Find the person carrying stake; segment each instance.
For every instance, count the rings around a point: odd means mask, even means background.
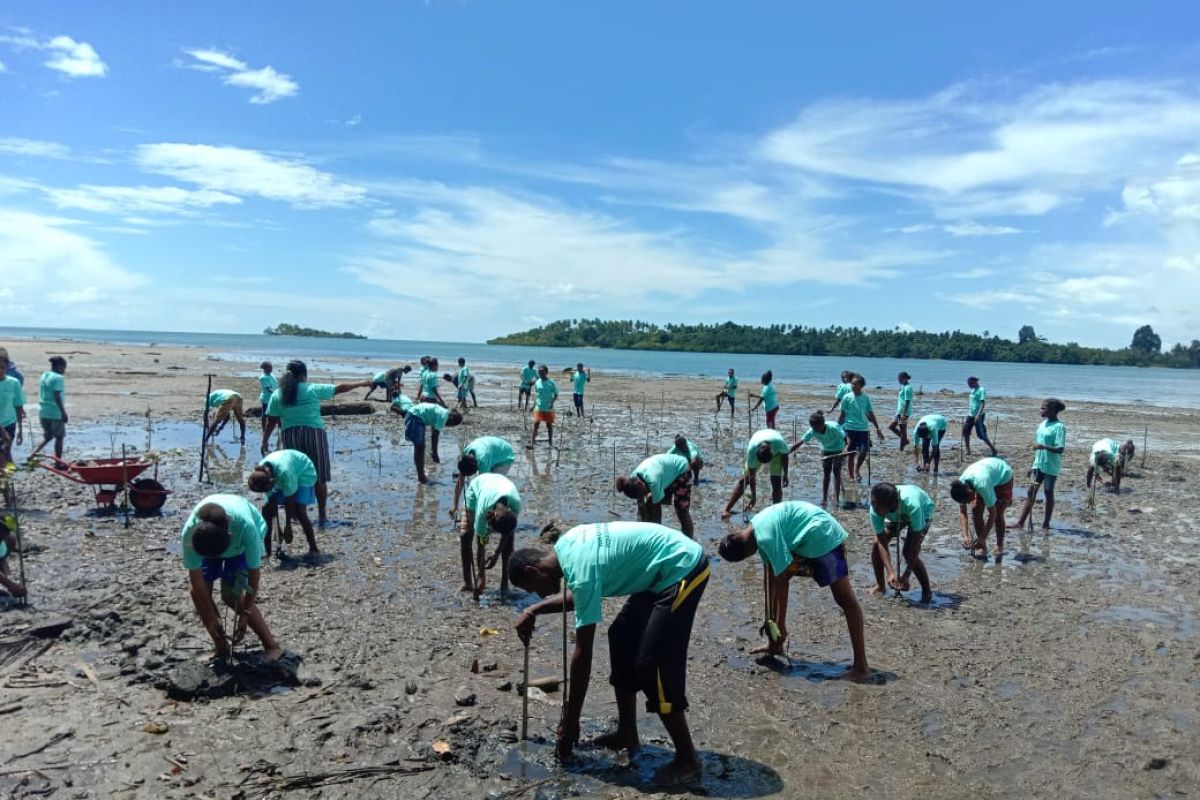
[[[590,381],[591,372],[590,369],[585,369],[583,363],[579,362],[571,375],[571,380],[573,387],[573,399],[575,416],[580,417],[585,416],[584,409],[584,396],[587,385]]]
[[[463,409],[467,408],[467,399],[470,398],[473,407],[478,407],[477,399],[474,391],[475,379],[467,365],[464,357],[459,357],[457,361],[459,369],[455,378],[456,394],[458,405]]]
[[[642,522],[615,522],[575,526],[560,537],[551,551],[529,548],[516,551],[509,564],[513,585],[545,598],[518,615],[513,625],[522,643],[529,643],[539,616],[574,609],[576,636],[570,667],[569,700],[555,736],[559,757],[569,757],[580,736],[580,719],[590,680],[596,628],[602,617],[602,597],[629,597],[608,630],[612,685],[616,696],[618,718],[616,731],[593,739],[591,744],[636,755],[640,749],[636,710],[638,690],[645,694],[648,711],[658,714],[674,745],[676,758],[655,772],[654,782],[662,787],[684,786],[699,780],[703,769],[687,723],[686,678],[689,646],[694,619],[711,572],[701,545],[658,524]]]
[[[684,456],[669,454],[655,454],[644,460],[626,477],[618,477],[615,483],[616,489],[630,499],[636,499],[638,506],[638,520],[645,522],[662,523],[662,507],[669,500],[673,505],[682,532],[690,538],[694,538],[694,526],[690,514],[691,465]]]
[[[810,428],[803,435],[798,443],[792,446],[788,453],[793,452],[809,441],[815,439],[821,447],[821,461],[823,473],[822,496],[821,506],[826,507],[828,495],[832,476],[835,490],[835,500],[841,497],[843,490],[841,468],[843,455],[849,451],[849,440],[844,430],[839,424],[826,421],[824,413],[818,410],[809,417]]]
[[[753,509],[757,500],[756,474],[763,463],[769,464],[772,503],[782,502],[783,489],[788,483],[789,458],[789,446],[783,435],[773,429],[764,429],[757,432],[751,437],[747,446],[743,474],[737,482],[721,515],[721,519],[729,519],[736,504],[749,487],[749,499],[745,510]]]
[[[839,422],[845,431],[850,450],[857,453],[857,458],[852,454],[847,461],[849,481],[862,481],[861,469],[871,447],[868,422],[873,425],[882,444],[885,438],[873,412],[872,402],[863,390],[865,386],[865,379],[856,373],[851,380],[851,391],[840,399],[841,410],[839,416]]]
[[[970,376],[967,382],[970,389],[968,414],[964,421],[962,432],[962,442],[964,454],[971,455],[970,440],[972,431],[976,432],[977,437],[989,447],[992,457],[997,457],[997,451],[989,439],[985,422],[985,412],[987,396],[986,390],[981,386],[977,377]]]
[[[755,514],[746,528],[728,533],[720,543],[718,553],[722,559],[735,564],[758,552],[767,575],[769,605],[773,612],[774,631],[779,632],[777,637],[751,652],[782,656],[786,654],[788,589],[792,576],[808,573],[820,587],[828,587],[845,616],[853,652],[853,664],[840,678],[855,681],[865,681],[871,674],[866,658],[862,611],[849,578],[844,543],[849,535],[829,513],[813,504],[802,501],[790,501],[777,504]]]
[[[900,441],[899,449],[901,453],[909,442],[907,430],[908,420],[912,409],[913,395],[913,390],[910,384],[911,376],[906,372],[901,371],[897,377],[901,387],[898,393],[896,415],[889,425],[889,429],[899,437]]]
[[[10,596],[15,598],[26,597],[27,589],[21,581],[13,579],[8,562],[9,553],[16,550],[17,546],[13,528],[10,527],[10,519],[6,516],[0,518],[0,587]]]
[[[914,433],[914,463],[918,472],[928,472],[932,462],[932,470],[934,475],[939,474],[940,462],[940,443],[944,438],[948,424],[946,418],[939,414],[927,414],[920,419]],[[920,443],[920,449],[915,445]]]
[[[547,365],[543,364],[538,367],[538,378],[533,387],[535,398],[533,417],[533,427],[530,442],[526,449],[533,449],[536,443],[540,426],[543,422],[547,425],[548,445],[553,448],[553,429],[555,421],[554,405],[559,394],[556,383],[549,376],[549,370]]]
[[[531,391],[538,376],[534,360],[529,360],[527,366],[521,369],[518,397],[518,408],[523,411],[528,410],[531,397]]]
[[[283,557],[283,543],[290,543],[292,539],[292,523],[294,519],[300,523],[308,544],[308,556],[316,556],[319,552],[312,523],[306,507],[315,503],[316,468],[308,456],[298,450],[284,449],[272,453],[263,458],[249,476],[247,482],[250,491],[268,494],[262,512],[268,528],[268,534],[265,541],[265,555],[270,558],[272,550],[270,531],[274,528],[280,503],[284,505],[285,522],[279,556]]]
[[[244,446],[246,425],[244,414],[242,396],[238,393],[231,390],[218,389],[211,392],[206,400],[208,408],[216,410],[210,425],[205,435],[206,439],[215,439],[229,421],[231,416],[236,418],[240,429],[240,441]]]
[[[460,551],[464,581],[461,591],[473,591],[477,597],[486,587],[486,571],[501,561],[500,592],[506,596],[509,586],[509,562],[514,549],[515,531],[521,509],[521,498],[515,485],[506,476],[493,473],[483,473],[474,478],[467,487],[464,500],[465,509],[460,522]],[[500,540],[493,554],[485,560],[485,551],[491,530],[500,533]],[[476,541],[476,557],[473,571],[471,548],[472,538]]]
[[[278,387],[278,381],[273,374],[273,364],[269,361],[262,361],[260,365],[261,374],[258,379],[260,386],[260,419],[261,427],[265,427],[267,423],[267,408],[272,394]]]
[[[996,543],[993,554],[998,562],[1003,553],[1003,544],[1006,531],[1005,510],[1012,504],[1013,474],[1011,467],[1000,458],[988,457],[979,460],[967,467],[960,476],[949,484],[952,499],[960,505],[960,521],[963,549],[971,551],[976,558],[986,558],[986,544],[988,535],[994,527],[996,534]],[[969,538],[968,514],[967,505],[972,505],[971,517],[974,527],[975,537],[973,541]]]
[[[1097,441],[1092,448],[1086,478],[1086,484],[1090,489],[1094,479],[1101,485],[1110,487],[1113,493],[1118,493],[1126,465],[1133,457],[1136,448],[1132,440],[1127,440],[1123,445],[1113,438],[1107,438]],[[1103,474],[1111,475],[1112,481],[1104,481]]]
[[[406,405],[398,400],[393,402],[391,411],[400,415],[405,423],[404,438],[414,445],[414,462],[419,483],[425,484],[429,482],[425,471],[426,429],[432,428],[432,447],[431,458],[434,463],[440,463],[438,449],[441,431],[446,427],[454,427],[462,423],[462,414],[457,410],[450,410],[443,406],[432,403],[421,403]]]
[[[1042,529],[1048,531],[1055,506],[1055,488],[1057,479],[1061,471],[1061,460],[1065,448],[1066,428],[1058,419],[1058,414],[1065,410],[1065,404],[1056,398],[1048,398],[1041,403],[1040,412],[1042,420],[1035,433],[1034,459],[1029,474],[1031,482],[1016,525],[1020,530],[1032,516],[1034,502],[1039,487],[1044,487],[1044,511]]]
[[[922,544],[931,524],[935,508],[933,501],[922,488],[909,484],[895,485],[887,482],[881,482],[872,487],[870,499],[870,520],[876,537],[872,550],[872,564],[876,582],[870,589],[870,593],[884,595],[888,586],[899,592],[909,590],[908,574],[915,574],[921,587],[921,603],[926,604],[932,600],[932,594],[928,574],[920,555]],[[903,575],[898,577],[899,563],[893,565],[888,548],[889,543],[906,531],[903,546],[903,556],[907,566]]]
[[[458,503],[467,480],[477,474],[493,473],[507,475],[515,460],[515,451],[511,444],[503,438],[492,436],[483,436],[473,440],[464,448],[457,464],[458,471],[450,514],[453,519],[458,519]]]
[[[44,439],[30,454],[35,456],[52,440],[54,441],[55,457],[62,459],[66,426],[68,422],[68,415],[65,408],[65,381],[64,377],[67,365],[66,359],[61,356],[52,356],[49,361],[51,368],[40,377],[39,384],[39,416]]]
[[[730,411],[731,423],[734,418],[735,410],[735,405],[738,382],[734,368],[729,368],[723,390],[715,396],[716,406],[714,413],[720,413],[723,402],[728,401]]]
[[[701,450],[695,443],[682,434],[677,434],[672,447],[668,449],[667,454],[683,456],[688,460],[691,467],[693,486],[700,483],[700,472],[704,465]]]
[[[776,388],[773,383],[773,372],[769,369],[761,377],[762,390],[760,395],[749,394],[750,399],[758,398],[758,402],[750,410],[751,414],[761,406],[765,408],[766,420],[766,428],[775,429],[776,418],[779,407]]]
[[[248,627],[255,632],[262,644],[265,661],[277,661],[285,653],[272,634],[256,602],[259,590],[264,538],[268,533],[266,522],[258,510],[248,500],[234,495],[219,494],[206,497],[192,511],[181,531],[182,564],[188,572],[191,597],[197,613],[214,644],[216,659],[228,659]],[[226,632],[212,597],[213,583],[221,581],[221,596],[224,603],[235,611],[237,618],[232,636]]]

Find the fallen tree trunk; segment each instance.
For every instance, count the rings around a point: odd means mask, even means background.
[[[379,407],[375,402],[356,402],[338,403],[334,402],[321,404],[320,412],[322,416],[345,416],[368,415],[374,414]],[[246,412],[246,416],[259,419],[262,415],[261,407],[253,407]]]

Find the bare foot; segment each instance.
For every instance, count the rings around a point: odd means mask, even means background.
[[[911,589],[911,584],[909,578],[902,578],[898,583],[897,589],[900,591],[907,591]]]
[[[932,594],[930,593],[928,594],[922,594],[919,603],[927,605],[932,602]]]
[[[864,587],[870,595],[883,595],[887,592],[883,587],[877,584],[872,584]]]
[[[589,743],[594,746],[612,750],[624,750],[631,759],[640,751],[640,741],[636,731],[626,733],[619,730],[611,732],[594,737]]]
[[[838,680],[846,680],[859,683],[869,680],[872,674],[868,667],[857,668],[859,667],[852,667],[837,677]]]
[[[264,651],[262,660],[267,663],[273,663],[279,660],[285,653],[284,649],[276,647]]]
[[[726,510],[721,513],[720,518],[723,520],[727,520],[731,518],[733,512],[729,510]]]
[[[474,592],[474,588],[471,584],[464,583],[459,589],[460,592]]]
[[[685,786],[696,783],[702,776],[702,765],[698,762],[682,762],[676,759],[656,771],[653,777],[653,781],[657,786],[665,788]]]

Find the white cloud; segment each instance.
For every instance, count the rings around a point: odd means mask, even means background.
[[[235,205],[242,202],[240,198],[226,193],[210,189],[191,190],[172,186],[151,187],[147,186],[134,187],[82,185],[72,189],[44,189],[45,193],[57,207],[120,215],[188,213],[222,204]]]
[[[0,74],[7,73],[8,69],[4,62],[0,61]]]
[[[48,58],[43,65],[70,77],[101,77],[107,74],[108,68],[90,43],[77,41],[70,36],[59,35],[47,40],[41,40],[27,29],[14,29],[16,34],[0,35],[0,43],[5,43],[18,50],[33,49],[46,53]]]
[[[61,159],[66,158],[69,152],[66,146],[55,142],[9,137],[0,137],[0,153],[9,155]]]
[[[960,222],[943,226],[943,230],[953,236],[960,237],[993,236],[1014,234],[1022,232],[1017,228],[1000,225],[985,225],[972,220],[967,220]]]
[[[165,175],[215,191],[242,196],[250,195],[287,202],[301,208],[335,207],[356,204],[364,199],[366,192],[360,187],[338,181],[334,176],[302,162],[243,148],[181,143],[157,143],[138,146],[134,158],[139,167],[148,172]]]
[[[223,82],[227,85],[255,90],[250,99],[251,104],[268,104],[296,94],[299,88],[298,84],[289,76],[279,72],[269,65],[258,69],[251,69],[247,63],[219,50],[209,48],[184,50],[195,60],[191,63],[182,65],[188,68],[206,72],[217,72],[223,74]]]
[[[1183,221],[1200,222],[1200,155],[1192,153],[1179,158],[1169,173],[1157,179],[1132,181],[1124,186],[1121,196],[1124,207],[1123,211],[1111,212],[1105,219],[1105,225],[1112,225],[1136,216],[1152,216],[1171,221]]]

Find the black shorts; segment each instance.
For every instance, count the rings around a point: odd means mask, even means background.
[[[691,630],[699,603],[711,572],[707,558],[701,558],[696,567],[681,581],[659,593],[645,592],[630,596],[608,630],[611,665],[610,683],[618,689],[635,692],[640,690],[646,695],[648,712],[663,714],[687,710],[686,687],[686,672]]]
[[[822,462],[823,474],[826,476],[840,472],[843,456],[839,455],[840,451],[826,452],[822,451]]]
[[[870,431],[865,431],[845,430],[846,437],[849,441],[849,449],[854,452],[864,452],[870,449]]]

